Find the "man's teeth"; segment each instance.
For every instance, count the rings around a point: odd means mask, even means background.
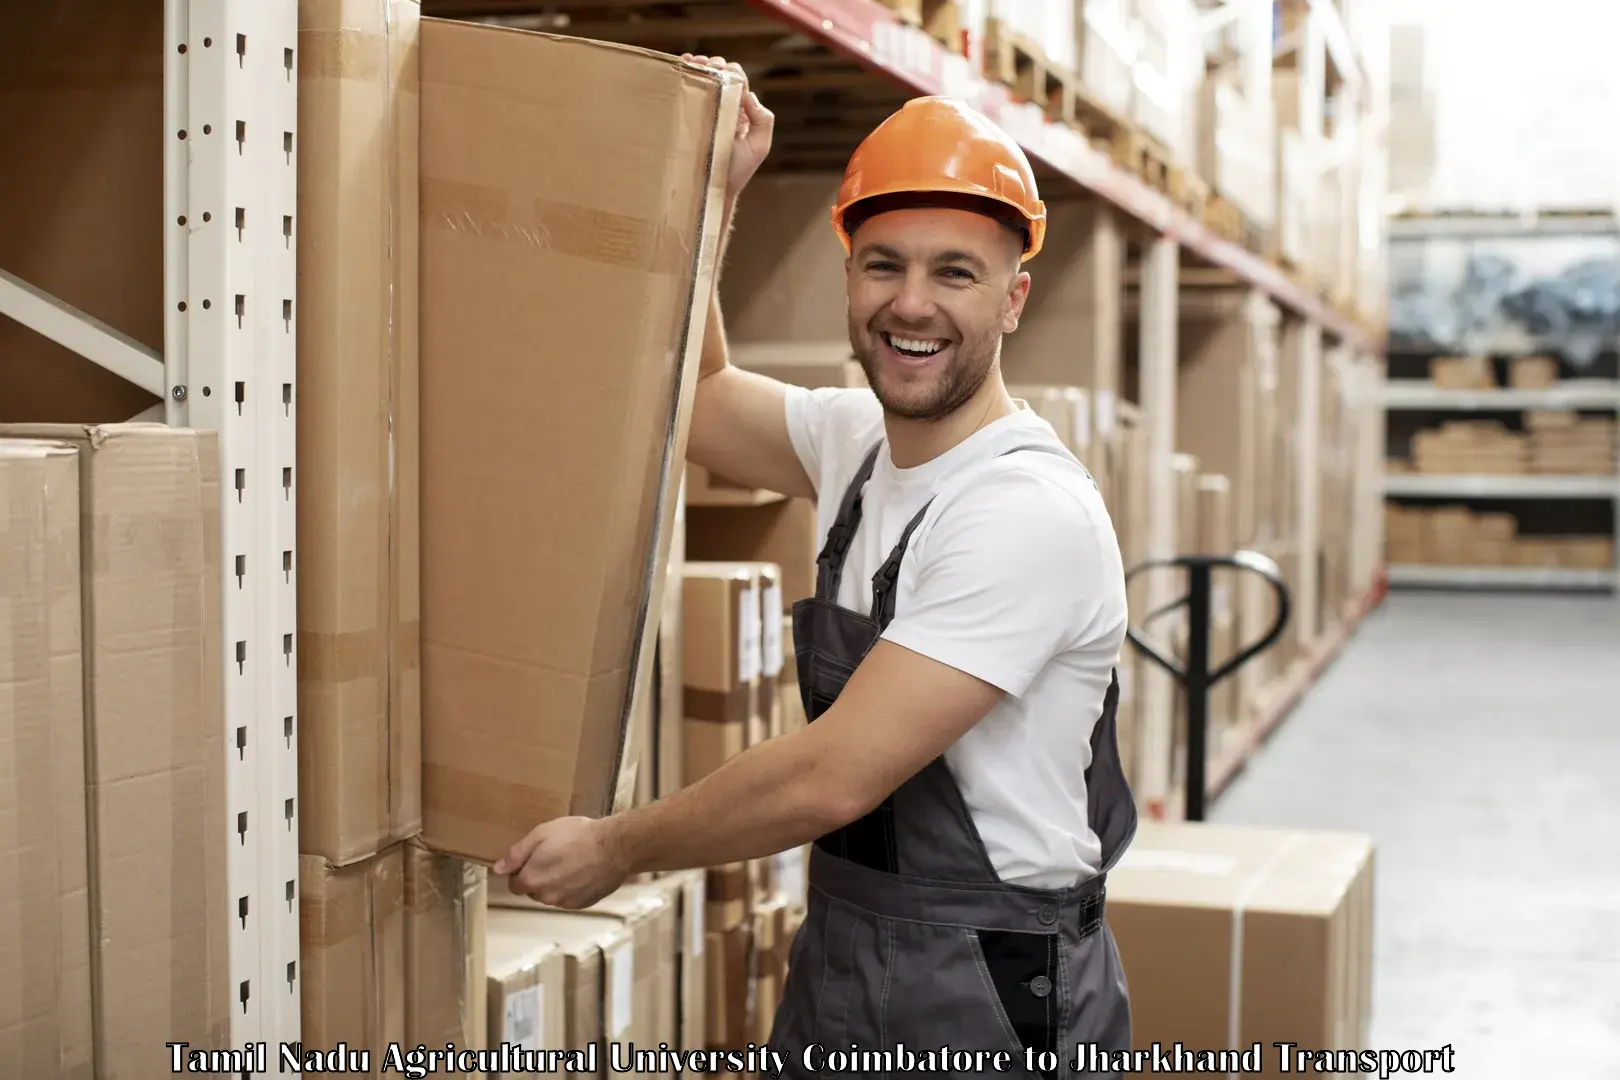
[[[937,341],[924,341],[909,339],[905,339],[890,335],[889,342],[896,350],[924,355],[930,355],[942,349],[946,343]]]

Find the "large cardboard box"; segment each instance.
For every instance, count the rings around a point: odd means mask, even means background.
[[[568,1048],[567,1035],[566,959],[563,953],[552,941],[496,932],[487,940],[488,1045],[498,1052],[507,1046],[513,1051],[531,1052]],[[521,1071],[489,1073],[490,1080],[523,1075]],[[566,1057],[559,1065],[570,1064]]]
[[[300,850],[339,866],[365,858],[421,830],[421,783],[418,321],[418,3],[414,0],[300,0],[298,87],[298,540]]]
[[[814,595],[816,584],[816,561],[821,541],[815,500],[794,497],[753,506],[695,507],[688,511],[686,538],[688,558],[702,562],[743,561],[770,563],[780,568],[781,582],[774,599],[780,614],[789,614],[794,602]]]
[[[706,1035],[705,951],[706,939],[705,927],[706,873],[699,868],[661,875],[657,882],[673,889],[679,923],[676,986],[679,1046],[686,1048],[698,1048],[704,1044]]]
[[[330,1050],[342,1042],[351,1050],[367,1054],[369,1068],[359,1075],[380,1077],[390,1044],[404,1042],[406,1031],[406,933],[404,845],[396,845],[367,860],[336,868],[315,856],[300,855],[300,932],[302,999],[302,1043],[311,1049]]]
[[[1258,1041],[1266,1047],[1264,1075],[1276,1075],[1276,1041],[1320,1049],[1363,1049],[1367,1047],[1372,966],[1373,845],[1367,837],[1351,834],[1144,821],[1123,860],[1109,875],[1109,920],[1131,989],[1134,1044],[1138,1048],[1179,1042],[1189,1047],[1246,1049]]]
[[[763,635],[760,564],[735,562],[687,562],[683,587],[683,638],[685,734],[683,783],[690,784],[702,778],[747,747],[751,721],[759,715]]]
[[[624,971],[631,972],[631,1028],[617,1039],[645,1048],[664,1043],[672,1047],[688,1045],[679,1042],[682,1023],[681,989],[686,927],[691,912],[697,911],[700,930],[703,887],[701,871],[689,871],[626,884],[596,904],[574,913],[548,908],[532,898],[511,893],[506,879],[493,878],[489,898],[493,908],[510,911],[544,912],[592,917],[620,925],[633,943],[630,959],[614,957]]]
[[[225,1046],[228,1035],[228,919],[224,733],[219,454],[216,434],[150,424],[76,425],[0,425],[0,435],[60,441],[77,448],[79,468],[85,755],[90,870],[91,942],[96,1061],[120,1061],[121,1075],[140,1079],[171,1075],[166,1041],[185,1041],[197,1046]]]
[[[608,1076],[611,1048],[635,1039],[635,943],[632,931],[620,920],[578,913],[491,906],[488,915],[488,942],[492,952],[551,943],[564,957],[564,1037],[560,1046],[545,1047],[581,1051],[584,1055],[573,1071],[580,1075]],[[492,889],[492,901],[499,894]]]
[[[487,875],[484,867],[432,852],[414,840],[403,844],[404,894],[405,1041],[410,1046],[442,1047],[448,1043],[469,1051],[483,1048],[487,1037],[486,935]]]
[[[734,366],[774,378],[782,382],[811,389],[826,388],[868,388],[868,383],[859,362],[854,358],[848,339],[838,341],[780,342],[739,342],[729,347],[728,359]]]
[[[0,968],[12,974],[13,993],[0,1000],[0,1059],[18,1074],[49,1080],[90,1080],[93,1074],[80,587],[79,462],[71,446],[0,440],[0,602],[7,610],[8,633],[0,636],[0,741],[11,749],[0,760],[0,816],[16,826],[0,844],[0,855],[16,870],[0,883],[0,910],[13,913],[0,930]]]
[[[634,773],[625,769],[627,718],[650,688],[667,556],[708,299],[712,292],[720,210],[741,83],[647,50],[484,25],[423,19],[421,29],[423,771],[425,841],[439,850],[490,863],[537,822],[568,814],[602,814],[632,802]],[[580,107],[585,85],[617,88]]]

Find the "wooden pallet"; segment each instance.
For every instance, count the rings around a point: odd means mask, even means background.
[[[1169,170],[1169,193],[1173,201],[1198,221],[1204,220],[1208,205],[1212,192],[1210,185],[1191,170],[1176,165]]]
[[[1171,156],[1163,143],[1134,126],[1125,126],[1116,131],[1110,141],[1110,152],[1114,161],[1127,171],[1138,177],[1142,182],[1166,195],[1170,195]]]
[[[876,0],[879,4],[892,12],[898,21],[922,30],[952,53],[965,56],[965,43],[963,37],[963,23],[958,0]]]
[[[992,16],[985,19],[983,34],[983,73],[986,78],[1007,87],[1016,99],[1041,105],[1050,121],[1076,126],[1077,79],[1069,72],[1052,64],[1041,49],[1032,39],[1012,28],[1005,21]]]
[[[1255,254],[1269,255],[1265,232],[1254,223],[1235,205],[1217,192],[1212,192],[1206,204],[1203,220],[1207,228],[1218,236],[1232,243],[1241,245]]]

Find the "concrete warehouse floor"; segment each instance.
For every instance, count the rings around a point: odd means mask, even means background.
[[[1212,822],[1359,830],[1375,838],[1376,959],[1371,1046],[1377,1049],[1455,1048],[1456,1075],[1472,1080],[1532,1077],[1603,1080],[1620,1077],[1620,600],[1604,597],[1396,592],[1368,618],[1343,654],[1210,810]]]

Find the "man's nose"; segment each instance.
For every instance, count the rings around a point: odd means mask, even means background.
[[[931,282],[925,268],[909,272],[890,306],[895,315],[908,321],[923,321],[932,317],[936,309]]]

